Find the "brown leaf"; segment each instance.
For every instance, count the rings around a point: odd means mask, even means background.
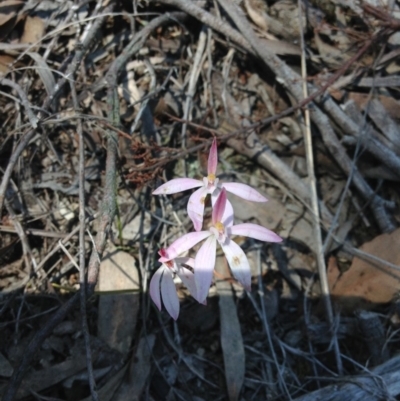
[[[15,58],[11,56],[3,54],[1,55],[0,56],[0,76],[3,76],[7,74],[10,70],[9,65],[14,62]]]
[[[251,19],[257,26],[266,31],[268,30],[268,19],[267,21],[268,16],[266,14],[266,9],[267,7],[265,2],[261,2],[252,0],[245,0],[244,5],[246,10],[248,14]]]
[[[331,45],[323,40],[321,36],[315,31],[315,43],[318,49],[320,56],[325,64],[332,68],[338,68],[344,64],[345,62],[349,60],[352,55],[348,52],[344,52],[336,47]]]
[[[341,275],[337,266],[334,258],[331,257],[328,268],[328,279],[332,295],[344,307],[353,307],[361,303],[364,306],[370,304],[380,304],[390,302],[400,289],[400,270],[387,266],[379,265],[374,265],[359,258],[355,257],[350,268]],[[363,244],[360,249],[364,252],[384,260],[400,267],[400,228],[390,234],[383,234],[375,238],[370,242]]]
[[[140,286],[138,271],[136,267],[136,261],[131,255],[126,252],[118,250],[114,247],[110,247],[104,257],[100,266],[98,290],[100,292],[113,292],[113,293],[132,290],[133,291],[137,290]]]
[[[45,31],[45,22],[40,18],[36,16],[32,17],[28,16],[25,21],[24,30],[23,34],[20,40],[21,43],[36,43],[42,38]]]
[[[137,315],[139,307],[139,294],[140,284],[138,270],[136,266],[135,260],[132,256],[125,252],[112,248],[108,252],[105,256],[100,266],[98,291],[103,292],[100,297],[99,304],[98,327],[98,336],[112,348],[117,350],[124,354],[129,350],[133,336],[137,320]]]
[[[392,119],[399,121],[400,111],[400,103],[394,98],[389,96],[383,95],[377,95],[376,97],[382,104]],[[349,92],[348,96],[350,100],[352,100],[358,105],[359,109],[364,110],[365,106],[366,108],[371,98],[369,94],[353,92]]]
[[[285,206],[277,200],[270,197],[267,203],[260,204],[242,199],[236,196],[232,196],[229,198],[235,211],[235,218],[246,222],[255,219],[257,223],[269,229],[274,230],[278,227],[285,213]]]

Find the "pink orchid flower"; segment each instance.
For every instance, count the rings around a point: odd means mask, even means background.
[[[194,266],[194,259],[192,258],[185,257],[170,259],[165,249],[161,249],[159,253],[161,257],[159,261],[162,259],[162,265],[154,274],[150,282],[149,291],[152,299],[161,312],[161,297],[167,311],[174,320],[177,320],[179,314],[180,306],[173,278],[173,274],[176,273],[195,299],[197,299],[196,295],[197,291],[194,279],[194,274],[182,265],[187,265],[193,268]]]
[[[217,242],[219,243],[227,259],[228,263],[235,278],[248,290],[250,290],[251,284],[251,273],[248,260],[244,252],[237,243],[231,239],[231,235],[237,235],[249,237],[263,241],[270,242],[281,242],[282,238],[270,230],[259,225],[248,223],[233,225],[233,220],[232,216],[225,217],[225,209],[227,202],[226,191],[223,187],[215,205],[212,214],[212,225],[209,230],[189,233],[184,235],[178,239],[168,247],[166,251],[169,258],[173,258],[191,248],[204,239],[206,240],[197,253],[194,263],[194,277],[197,291],[196,297],[199,302],[204,302],[206,298],[212,281],[213,273],[216,261],[216,250]],[[163,257],[161,257],[159,262],[163,262]]]
[[[267,199],[257,191],[245,184],[239,183],[220,183],[216,175],[218,161],[217,146],[217,140],[214,138],[210,151],[208,161],[208,175],[201,180],[189,178],[179,178],[170,180],[156,189],[153,193],[155,195],[172,194],[191,189],[200,187],[190,196],[187,207],[188,214],[194,225],[195,231],[200,231],[202,227],[205,201],[207,194],[211,195],[212,204],[214,205],[223,187],[224,189],[248,201],[261,202],[267,202]],[[227,199],[225,210],[224,221],[229,217],[233,218],[233,207]]]

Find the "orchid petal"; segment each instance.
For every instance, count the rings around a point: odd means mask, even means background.
[[[209,289],[211,285],[216,259],[216,239],[214,236],[210,236],[204,243],[201,247],[197,253],[195,260],[195,280],[197,291],[197,299],[201,304],[206,300]]]
[[[187,206],[187,210],[188,214],[194,225],[195,231],[200,231],[202,227],[204,210],[205,200],[208,192],[206,188],[202,187],[195,191],[190,197]]]
[[[239,245],[234,242],[233,240],[229,240],[226,244],[220,244],[226,257],[231,270],[234,276],[243,286],[247,291],[251,290],[251,273],[249,263],[247,258],[244,252]]]
[[[268,200],[267,198],[251,187],[245,184],[232,182],[234,183],[223,183],[220,185],[228,191],[246,200],[256,202],[267,202]]]
[[[272,231],[262,226],[250,223],[243,223],[245,224],[240,224],[232,226],[229,230],[231,235],[237,235],[244,236],[267,242],[281,242],[283,239]]]
[[[221,221],[225,211],[226,201],[227,203],[226,190],[222,189],[214,205],[212,213],[212,223],[215,224]]]
[[[171,271],[167,268],[166,268],[163,275],[161,285],[161,293],[164,306],[167,311],[175,321],[179,315],[180,304],[179,306],[179,300],[177,295],[176,290]]]
[[[226,201],[225,208],[221,221],[225,227],[229,227],[233,225],[234,219],[234,212],[233,207],[230,201],[227,199]],[[219,194],[221,192],[220,191],[216,192],[216,193],[211,195],[211,198],[213,209]]]
[[[153,195],[163,195],[172,194],[199,187],[204,186],[202,181],[190,178],[178,178],[168,181],[160,186],[154,191],[153,190]]]
[[[187,288],[193,297],[197,300],[197,291],[194,274],[188,269],[182,266],[178,268],[177,273],[179,277]]]
[[[230,227],[233,225],[234,219],[234,212],[233,207],[230,201],[228,199],[226,202],[225,209],[221,222],[223,223],[225,227]]]
[[[182,265],[187,265],[194,269],[194,259],[190,257],[177,257],[179,258],[175,258],[174,260],[178,267]]]
[[[212,143],[212,144],[212,145],[210,149],[208,161],[208,174],[212,174],[215,175],[216,173],[218,161],[217,146],[217,142],[215,137]]]
[[[198,232],[192,232],[184,235],[176,240],[165,250],[168,256],[167,258],[163,257],[159,258],[159,262],[163,263],[170,260],[175,259],[179,255],[183,253],[191,248],[204,239],[210,236],[212,234],[208,231],[202,231]]]
[[[181,267],[179,268],[184,270],[178,270],[177,274],[181,279],[184,284],[188,289],[193,297],[194,298],[199,302],[205,305],[207,301],[200,302],[198,299],[197,294],[197,290],[194,278],[194,274],[188,269],[183,266],[179,266]],[[176,258],[175,261],[178,265],[187,265],[191,267],[194,271],[194,264],[195,260],[192,258],[185,257],[187,258]]]
[[[160,280],[164,271],[165,267],[163,264],[154,274],[150,282],[149,288],[149,292],[151,297],[153,301],[156,305],[159,310],[161,311],[161,307],[160,286]]]

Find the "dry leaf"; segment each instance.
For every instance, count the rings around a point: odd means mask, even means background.
[[[129,254],[114,247],[110,246],[105,254],[100,266],[99,281],[97,291],[101,293],[110,292],[114,293],[124,291],[137,291],[140,287],[140,281],[135,259]]]
[[[45,31],[45,25],[44,20],[36,16],[32,17],[28,16],[25,21],[24,30],[23,34],[20,40],[21,43],[36,43],[42,38]]]
[[[257,223],[270,229],[273,230],[277,229],[285,213],[285,206],[276,199],[270,198],[267,203],[259,204],[245,200],[236,196],[233,196],[229,198],[235,211],[235,218],[245,222],[249,220],[255,219]]]
[[[137,315],[139,308],[139,297],[140,281],[135,259],[127,253],[110,247],[100,266],[99,282],[98,289],[101,293],[99,301],[98,328],[98,337],[107,343],[111,348],[116,349],[123,354],[127,353],[130,348],[137,320]]]
[[[261,28],[262,29],[266,31],[268,30],[268,24],[267,20],[266,11],[267,6],[265,2],[261,2],[252,0],[245,0],[244,5],[249,16],[255,24]]]
[[[392,119],[398,122],[400,118],[400,103],[394,98],[389,96],[381,95],[377,95],[376,97],[382,104]],[[360,110],[364,110],[364,109],[368,104],[371,98],[369,94],[353,92],[349,92],[348,96],[349,100],[353,100],[356,103]]]
[[[308,215],[304,213],[303,207],[292,204],[287,204],[285,214],[281,224],[279,228],[279,235],[284,238],[289,238],[294,241],[302,244],[306,246],[311,249],[314,254],[319,251],[318,250],[315,243],[312,225],[311,224]]]
[[[374,265],[358,258],[354,258],[351,267],[341,275],[336,263],[335,257],[330,259],[328,269],[328,279],[332,296],[346,309],[350,309],[360,305],[365,306],[369,304],[380,304],[390,302],[400,289],[400,228],[390,234],[383,234],[375,238],[370,242],[363,244],[360,249],[364,252],[384,260],[392,264],[399,266],[399,270],[386,266],[380,266]]]
[[[41,78],[44,85],[46,89],[48,95],[51,96],[55,87],[56,87],[56,83],[51,70],[47,63],[42,56],[35,52],[29,52],[28,54],[36,63],[38,67],[37,70],[38,73]]]
[[[7,55],[3,54],[1,55],[0,56],[0,76],[3,76],[7,74],[10,70],[9,65],[13,63],[15,59],[14,57]]]
[[[315,32],[315,43],[318,49],[319,54],[325,64],[332,68],[339,68],[350,58],[352,54],[344,52],[336,47],[329,44],[322,39],[318,32]]]
[[[283,0],[278,0],[271,6],[270,11],[271,20],[279,21],[280,24],[284,27],[286,32],[285,35],[290,35],[294,40],[294,38],[298,39],[301,33],[300,24],[299,12],[297,3],[295,2]],[[302,28],[303,32],[306,28],[306,24],[307,24],[305,15],[303,15],[301,19]]]

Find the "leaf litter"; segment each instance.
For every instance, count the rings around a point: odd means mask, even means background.
[[[93,378],[101,399],[124,399],[127,393],[137,400],[279,399],[392,399],[399,395],[398,324],[399,212],[398,67],[397,54],[400,10],[395,2],[311,2],[246,0],[242,2],[165,0],[150,2],[50,2],[3,1],[0,6],[0,86],[1,131],[0,317],[0,391],[4,399],[85,399],[90,396],[90,383]],[[193,228],[184,211],[190,192],[155,199],[150,192],[169,179],[186,176],[197,179],[206,174],[206,157],[213,136],[219,139],[220,155],[218,175],[222,182],[233,180],[251,185],[270,200],[261,206],[230,196],[237,214],[235,222],[264,225],[286,239],[283,244],[263,244],[240,236],[237,240],[245,251],[252,269],[252,291],[247,293],[233,278],[217,271],[206,305],[197,305],[177,277],[174,281],[181,306],[181,318],[174,324],[165,313],[158,314],[148,298],[148,282],[158,267],[156,251]],[[305,134],[304,108],[310,109],[322,248],[315,239]],[[82,251],[88,272],[89,296],[86,309],[92,361],[88,370],[80,307],[72,303],[81,288],[78,268]],[[324,282],[319,280],[317,254],[327,261],[327,284],[332,294],[334,326],[326,312]],[[85,220],[79,221],[79,173],[84,170]],[[301,82],[308,81],[310,98],[303,104]],[[103,267],[111,252],[120,258],[118,263]],[[308,74],[300,77],[302,56],[306,62]],[[83,160],[80,154],[79,125],[83,133]],[[98,281],[107,293],[90,291]],[[109,94],[115,88],[119,105]],[[84,224],[84,233],[79,240],[79,225]]]

